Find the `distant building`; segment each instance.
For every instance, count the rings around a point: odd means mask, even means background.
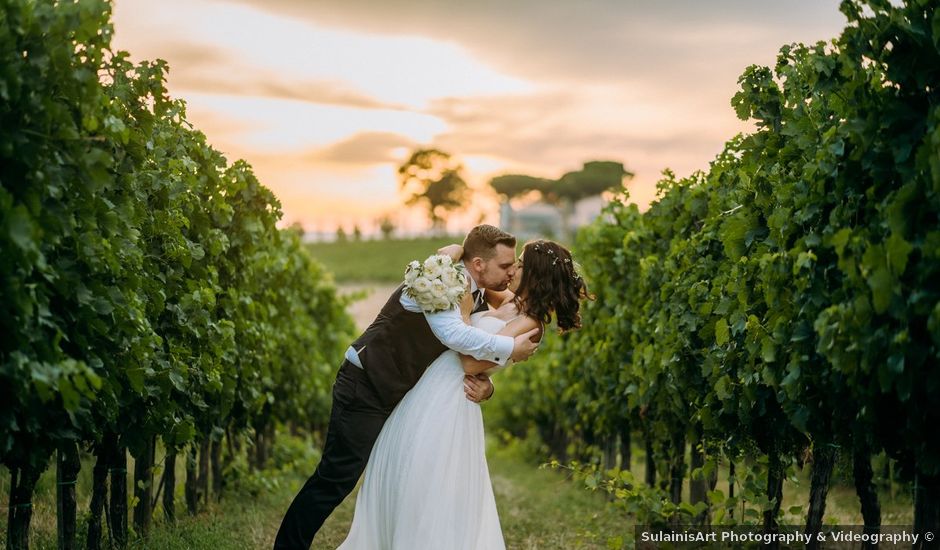
[[[563,231],[561,214],[555,206],[539,201],[516,208],[507,201],[503,201],[500,206],[500,216],[499,227],[511,233],[523,241],[541,237],[550,239],[561,238]],[[604,199],[599,195],[584,199],[575,203],[573,214],[570,221],[572,231],[590,223],[599,216],[605,203]]]

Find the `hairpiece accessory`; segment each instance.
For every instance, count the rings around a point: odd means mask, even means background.
[[[552,248],[548,248],[546,247],[544,251],[553,257],[552,262],[552,266],[557,265],[558,262],[563,260],[566,263],[571,263],[570,259],[566,258],[562,259],[558,257],[558,256]],[[539,244],[533,245],[533,250],[539,252],[543,251]]]

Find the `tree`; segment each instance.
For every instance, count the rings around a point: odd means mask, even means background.
[[[605,191],[620,188],[625,177],[633,177],[632,173],[624,170],[622,163],[607,161],[591,161],[585,163],[581,170],[566,173],[558,180],[551,183],[543,193],[545,200],[557,207],[561,215],[561,231],[569,240],[573,240],[572,230],[570,226],[570,219],[574,212],[574,205],[579,201],[588,197],[599,195]]]
[[[536,191],[543,192],[550,187],[553,181],[548,179],[525,175],[513,174],[495,176],[490,182],[491,187],[504,199],[509,200],[526,194],[532,191]]]
[[[288,231],[292,231],[302,238],[306,234],[306,230],[302,222],[298,221],[293,221],[287,228]]]
[[[414,152],[407,161],[398,168],[400,188],[407,196],[405,204],[409,206],[423,203],[427,210],[434,231],[439,232],[443,230],[445,212],[459,210],[469,198],[470,190],[462,175],[463,166],[452,160],[451,155],[436,149],[421,149]]]
[[[557,208],[561,216],[562,234],[568,239],[572,239],[572,231],[570,227],[570,219],[574,211],[574,205],[584,198],[599,195],[605,191],[617,189],[623,185],[624,178],[631,178],[633,173],[625,170],[622,163],[610,161],[590,161],[585,163],[581,170],[569,172],[556,180],[517,174],[498,176],[490,180],[490,186],[507,201],[533,191],[539,192],[543,200]]]
[[[552,180],[519,174],[509,174],[494,177],[490,181],[490,185],[501,198],[501,215],[506,217],[501,222],[507,227],[513,227],[513,210],[508,204],[511,200],[525,195],[534,191],[540,194],[551,185]],[[553,232],[550,227],[548,231],[543,231],[546,235]]]
[[[390,239],[395,229],[395,225],[391,219],[387,214],[377,220],[383,239],[388,240]]]

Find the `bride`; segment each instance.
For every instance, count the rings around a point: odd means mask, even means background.
[[[357,499],[351,531],[339,550],[454,550],[501,549],[505,548],[485,456],[481,406],[464,397],[464,374],[494,373],[494,363],[476,360],[448,349],[440,355],[393,411],[383,427],[370,456]],[[554,314],[559,331],[580,328],[579,301],[587,296],[586,285],[575,269],[569,251],[555,242],[540,240],[526,244],[508,290],[500,292],[487,291],[487,301],[497,308],[470,315],[472,305],[468,292],[461,307],[465,322],[487,331],[514,337],[539,327],[538,340]],[[442,249],[459,259],[463,249],[455,245]]]

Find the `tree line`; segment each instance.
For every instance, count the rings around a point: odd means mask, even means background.
[[[557,179],[538,177],[522,174],[504,174],[490,179],[487,184],[505,204],[512,199],[532,194],[559,210],[561,221],[561,231],[563,239],[570,240],[573,236],[570,220],[577,202],[588,197],[597,196],[606,191],[617,191],[623,188],[623,181],[632,177],[633,173],[625,170],[622,163],[613,161],[589,161],[579,170],[567,172]],[[448,153],[435,148],[422,148],[415,151],[398,169],[399,188],[405,195],[405,206],[420,206],[426,209],[433,231],[441,232],[447,213],[462,210],[469,204],[472,192],[464,177],[463,166]],[[386,217],[380,220],[381,231],[387,238],[391,231],[390,220]]]

